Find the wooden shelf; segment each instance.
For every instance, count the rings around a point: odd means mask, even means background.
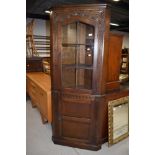
[[[73,64],[63,64],[62,67],[65,68],[69,68],[82,69],[93,69],[93,66],[91,65],[77,64],[79,65]]]
[[[128,56],[128,54],[122,54],[122,56]]]
[[[128,49],[124,49],[122,50],[121,59],[121,66],[120,73],[124,74],[128,74],[129,72],[129,53]],[[125,60],[126,61],[123,60],[124,58]]]
[[[62,43],[62,46],[76,46],[74,47],[78,46],[82,46],[80,45],[85,46],[95,46],[92,44],[80,44],[68,43]]]

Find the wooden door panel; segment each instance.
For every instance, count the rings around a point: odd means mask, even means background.
[[[91,113],[91,104],[89,103],[81,103],[76,101],[76,102],[67,101],[63,101],[62,104],[62,115],[77,117],[90,118],[91,116],[90,111]]]
[[[87,141],[90,137],[89,138],[90,129],[90,125],[87,121],[87,124],[86,122],[82,122],[82,119],[80,123],[80,121],[75,119],[74,121],[72,118],[68,118],[67,120],[65,119],[63,119],[62,124],[62,136],[71,138],[82,139],[87,139]]]

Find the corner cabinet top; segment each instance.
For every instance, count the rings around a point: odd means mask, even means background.
[[[111,6],[108,4],[82,4],[80,5],[63,5],[52,7],[51,6],[50,11],[59,10],[66,8],[69,9],[84,8],[86,8],[90,10],[93,8],[93,9],[96,8],[108,8]]]

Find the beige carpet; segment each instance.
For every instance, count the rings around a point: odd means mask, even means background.
[[[25,155],[128,155],[129,153],[128,138],[110,147],[108,147],[107,143],[106,143],[102,145],[102,149],[98,151],[92,151],[63,146],[54,144],[51,139],[52,135],[52,131],[51,126],[50,124],[42,124],[40,115],[37,109],[36,108],[32,108],[30,100],[27,100],[26,118],[26,124],[27,128],[26,132],[26,136],[27,142],[26,140],[27,154]]]

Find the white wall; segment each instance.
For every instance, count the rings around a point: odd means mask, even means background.
[[[35,35],[50,36],[50,21],[49,20],[35,19],[34,21],[34,25],[33,34]],[[26,23],[28,23],[33,19],[31,18],[27,18],[26,21]]]
[[[35,19],[34,20],[33,35],[46,36],[50,36],[50,22],[49,20]],[[51,56],[48,54],[46,54],[50,52],[50,50],[46,50],[46,49],[44,50],[37,50],[39,54],[39,56],[44,57]],[[31,18],[27,18],[26,20],[26,24],[27,24],[33,19]],[[42,47],[50,47],[47,45],[42,45]]]
[[[129,48],[129,33],[124,33],[123,42],[122,48]]]

